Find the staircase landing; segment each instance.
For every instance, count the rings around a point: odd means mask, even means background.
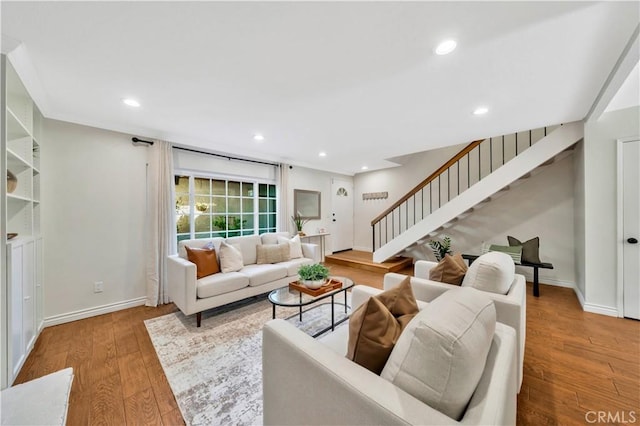
[[[386,273],[389,272],[397,272],[411,266],[414,261],[408,257],[394,257],[382,263],[373,262],[373,253],[369,252],[354,250],[347,250],[349,251],[340,252],[325,256],[325,265],[329,266],[332,264],[346,266],[370,271]]]

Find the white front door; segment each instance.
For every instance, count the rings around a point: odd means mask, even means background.
[[[353,211],[354,207],[353,186],[353,182],[332,178],[332,211],[331,215],[332,225],[331,234],[332,242],[332,251],[334,252],[352,249],[354,236],[353,223]]]
[[[640,186],[640,173],[639,169],[640,159],[640,141],[637,140],[623,143],[622,153],[623,193],[623,305],[624,317],[640,319],[640,242]]]

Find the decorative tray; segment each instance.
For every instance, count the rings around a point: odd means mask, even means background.
[[[317,289],[311,289],[305,286],[298,281],[296,281],[289,283],[289,288],[315,297],[336,289],[341,288],[343,284],[341,281],[334,279],[329,279],[324,285]]]

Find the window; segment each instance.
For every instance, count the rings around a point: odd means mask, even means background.
[[[196,176],[176,175],[175,180],[176,214],[177,240],[197,238],[228,237],[257,234],[276,231],[277,213],[277,205],[276,188],[274,184],[243,180],[231,180]]]

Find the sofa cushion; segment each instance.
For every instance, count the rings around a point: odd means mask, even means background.
[[[287,268],[287,276],[293,277],[297,275],[299,267],[303,265],[309,265],[314,263],[312,259],[306,258],[298,258],[296,259],[292,259],[278,264]]]
[[[247,265],[240,270],[241,273],[249,278],[249,285],[253,287],[261,285],[287,277],[287,268],[280,264],[264,264],[262,265]]]
[[[350,316],[348,345],[346,357],[376,374],[380,374],[397,340],[406,324],[417,314],[418,308],[412,291],[409,276],[397,286],[370,298],[356,309]]]
[[[457,288],[446,292],[434,300],[414,317],[400,336],[382,372],[381,376],[428,405],[454,419],[459,420],[463,414],[483,373],[496,326],[496,314],[493,302],[488,296],[472,288]]]
[[[212,249],[204,249],[190,248],[186,245],[185,247],[187,254],[188,260],[196,265],[196,278],[198,279],[220,272],[216,251]]]
[[[257,258],[256,246],[261,244],[261,239],[259,235],[248,235],[246,236],[232,237],[225,240],[227,243],[232,244],[239,246],[241,252],[243,257],[243,261],[244,265],[256,264]]]
[[[226,242],[222,242],[219,252],[220,260],[220,268],[223,273],[227,273],[241,270],[243,267],[243,257],[238,247],[233,245]]]
[[[228,273],[219,273],[208,276],[198,280],[197,283],[197,298],[206,298],[234,291],[249,286],[249,278],[246,276],[238,272],[230,272]]]
[[[522,246],[522,253],[521,260],[525,262],[532,263],[541,263],[539,256],[539,237],[533,238],[523,243],[517,239],[511,236],[506,237],[510,246]]]
[[[510,256],[501,252],[489,252],[477,258],[470,266],[462,282],[463,287],[469,286],[479,290],[501,294],[507,294],[514,279],[515,273],[515,264]]]
[[[301,242],[299,235],[295,235],[294,237],[290,239],[282,236],[278,237],[278,244],[288,244],[290,248],[290,259],[302,258],[303,256]]]
[[[277,263],[289,260],[290,256],[290,251],[289,247],[285,245],[271,244],[261,244],[256,246],[257,254],[257,264],[268,264]]]
[[[437,281],[454,285],[461,285],[464,277],[468,269],[465,262],[460,253],[457,253],[452,256],[448,254],[434,267],[429,272],[429,280]]]
[[[266,233],[260,234],[260,236],[262,244],[278,244],[278,237],[283,237],[288,239],[290,233],[286,232],[272,232],[270,233]]]

